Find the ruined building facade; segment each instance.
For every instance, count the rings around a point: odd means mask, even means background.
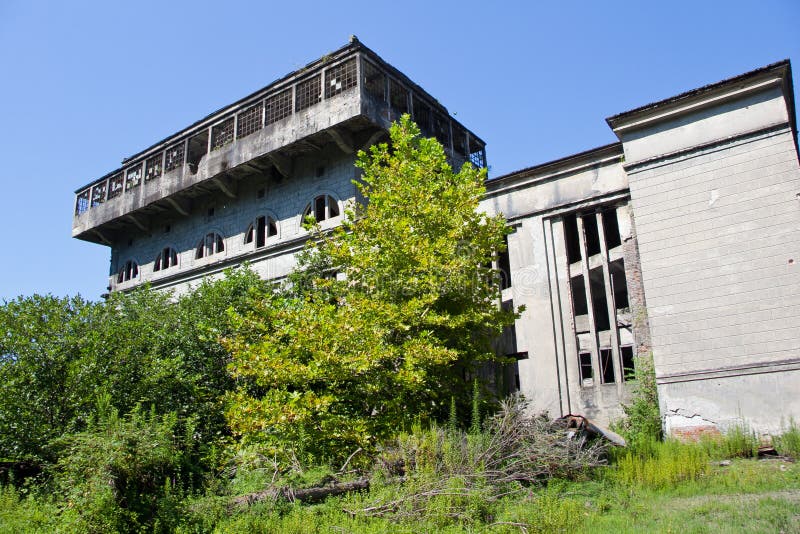
[[[512,232],[497,267],[507,274],[502,291],[503,305],[526,308],[500,346],[518,362],[505,372],[505,384],[524,393],[535,409],[557,416],[576,412],[604,422],[618,417],[629,395],[638,355],[653,355],[662,413],[668,433],[689,435],[721,429],[744,420],[761,432],[776,432],[792,417],[800,420],[800,245],[800,173],[790,64],[786,61],[606,119],[620,142],[489,180],[482,210],[505,215]],[[72,236],[111,247],[110,291],[128,290],[147,281],[154,287],[183,293],[199,280],[246,261],[265,279],[280,279],[290,272],[308,236],[300,222],[312,213],[324,228],[338,225],[348,203],[356,199],[354,153],[386,138],[390,122],[409,112],[425,133],[441,141],[453,163],[486,166],[484,142],[456,120],[434,98],[355,39],[345,46],[125,160],[122,167],[77,190]]]

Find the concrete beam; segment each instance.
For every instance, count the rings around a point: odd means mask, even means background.
[[[347,131],[334,128],[329,128],[327,132],[341,150],[347,154],[352,154],[354,151],[354,142],[351,134]]]
[[[376,144],[383,138],[388,137],[388,133],[383,130],[378,130],[370,136],[368,140],[365,142],[361,148],[361,150],[368,151],[370,147]]]
[[[291,157],[284,156],[276,152],[267,155],[269,159],[280,174],[285,178],[290,178],[292,171],[292,161]]]
[[[90,231],[95,234],[103,244],[110,246],[112,246],[112,242],[98,229],[95,228]]]
[[[212,180],[220,189],[227,196],[232,199],[237,197],[237,186],[236,182],[227,176],[218,176]]]
[[[166,197],[166,201],[180,214],[187,217],[190,213],[191,207],[189,202],[173,197]]]
[[[126,219],[133,223],[136,227],[145,232],[149,232],[149,227],[146,216],[135,215],[131,214],[127,214]]]

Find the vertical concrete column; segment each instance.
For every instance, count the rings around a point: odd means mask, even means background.
[[[610,326],[610,333],[612,349],[612,359],[614,367],[614,376],[621,395],[622,393],[623,378],[622,367],[622,360],[620,356],[618,325],[614,295],[612,288],[612,281],[609,268],[608,252],[602,213],[599,211],[595,214],[597,223],[601,253],[602,268],[604,279],[604,287]]]
[[[588,310],[592,354],[593,382],[594,387],[601,383],[600,353],[594,313],[594,308],[590,289],[589,262],[583,220],[581,216],[577,216],[576,220],[578,228],[579,243],[581,256],[581,266],[584,283],[585,296]]]
[[[637,357],[649,357],[652,349],[650,335],[649,321],[641,272],[639,253],[634,219],[630,204],[625,204],[617,208],[617,214],[621,237],[625,272],[633,333]]]

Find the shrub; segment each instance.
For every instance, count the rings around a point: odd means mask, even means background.
[[[696,444],[681,443],[675,440],[669,440],[662,442],[652,440],[646,443],[640,442],[636,449],[626,450],[617,455],[614,469],[610,470],[613,479],[627,485],[641,486],[653,488],[663,488],[684,480],[695,480],[709,471],[709,457],[705,450]]]
[[[790,419],[788,428],[780,435],[775,438],[775,447],[778,452],[783,455],[790,456],[796,459],[800,458],[800,430],[793,419]]]

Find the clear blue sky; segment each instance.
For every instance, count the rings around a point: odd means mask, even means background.
[[[605,117],[789,57],[800,73],[800,0],[625,2],[605,1],[427,2],[245,2],[233,1],[152,2],[0,0],[0,182],[4,204],[0,214],[3,244],[0,259],[0,300],[37,292],[98,298],[107,284],[109,248],[70,238],[74,189],[118,167],[120,160],[346,43],[351,33],[429,91],[467,126],[485,139],[492,177],[615,141]]]

